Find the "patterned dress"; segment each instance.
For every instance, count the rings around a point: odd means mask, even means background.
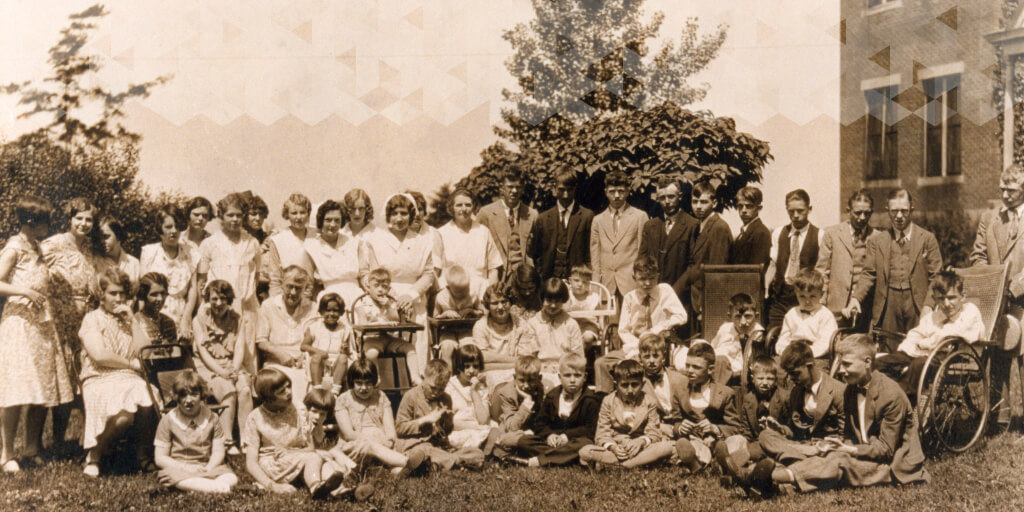
[[[96,437],[104,431],[108,418],[123,412],[134,413],[140,408],[153,406],[145,380],[136,371],[129,369],[104,367],[93,361],[87,351],[83,351],[81,377],[85,416],[83,448],[87,450],[96,446]],[[130,360],[135,356],[130,322],[122,320],[100,308],[92,311],[84,316],[79,333],[80,338],[98,337],[102,340],[107,350]]]
[[[315,452],[312,439],[303,414],[294,405],[290,404],[281,411],[271,411],[264,405],[257,408],[248,416],[243,434],[243,446],[257,446],[259,452],[258,463],[270,479],[277,483],[290,483],[300,476],[304,469],[304,457],[306,453]]]
[[[64,348],[58,341],[48,304],[39,307],[23,296],[9,296],[0,319],[0,374],[0,407],[32,404],[50,407],[69,402],[73,399],[74,391],[64,352]],[[29,288],[46,296],[49,288],[49,275],[36,244],[32,243],[23,235],[19,234],[11,238],[0,252],[0,256],[13,252],[16,256],[14,266],[7,276],[0,276],[11,284]]]
[[[385,411],[390,411],[392,406],[390,401],[384,393],[375,389],[369,400],[364,401],[354,396],[351,390],[341,394],[336,402],[335,409],[336,414],[346,414],[349,418],[352,428],[364,438],[382,444],[387,442],[387,435],[384,429],[384,417]]]
[[[108,264],[101,255],[94,253],[88,239],[80,246],[75,243],[73,235],[69,233],[61,233],[50,237],[40,243],[40,249],[50,274],[51,306],[59,341],[63,344],[69,368],[78,368],[78,354],[82,351],[78,333],[84,315],[97,304],[96,297],[97,275]],[[72,379],[77,378],[78,371],[72,371]]]

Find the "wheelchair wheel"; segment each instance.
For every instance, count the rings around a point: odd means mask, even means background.
[[[989,414],[989,372],[980,357],[971,349],[955,350],[942,361],[935,373],[930,395],[926,398],[919,397],[918,401],[927,400],[926,404],[921,408],[924,412],[922,422],[924,431],[939,444],[952,452],[959,453],[966,451],[979,439],[984,432]]]

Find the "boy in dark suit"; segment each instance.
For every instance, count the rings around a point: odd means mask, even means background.
[[[523,435],[516,445],[517,451],[529,458],[525,460],[509,457],[513,461],[524,462],[531,467],[568,464],[578,459],[579,449],[593,442],[601,401],[599,397],[585,386],[586,359],[578,353],[571,352],[563,355],[559,362],[559,377],[561,384],[548,392],[541,403],[534,425],[536,429],[535,435]]]
[[[772,459],[763,459],[754,469],[750,482],[763,495],[771,495],[775,489],[773,484],[788,484],[803,492],[833,488],[842,485],[857,487],[889,483],[905,484],[926,482],[931,479],[924,466],[925,457],[922,451],[912,406],[898,384],[884,375],[872,369],[875,351],[874,343],[868,335],[858,334],[847,337],[838,344],[839,373],[847,384],[844,394],[844,434],[842,438],[833,437],[817,443],[818,454],[796,462],[786,467],[777,467]]]
[[[815,455],[817,451],[814,443],[827,437],[841,435],[844,427],[844,385],[833,378],[818,365],[808,342],[799,341],[788,346],[779,357],[780,365],[793,385],[787,406],[783,412],[783,421],[768,419],[758,438],[759,443],[765,454],[785,463]]]
[[[753,264],[762,265],[762,272],[766,271],[771,259],[771,233],[758,216],[762,208],[763,192],[758,188],[749,185],[742,188],[737,192],[736,209],[743,224],[731,247],[729,260],[729,264]]]
[[[814,269],[817,262],[821,237],[819,229],[809,222],[809,215],[812,209],[808,193],[802,189],[796,189],[786,194],[785,201],[790,223],[772,232],[771,265],[768,274],[770,280],[767,322],[766,328],[781,326],[786,313],[798,304],[792,282],[797,272],[802,269]]]
[[[592,211],[579,205],[575,200],[577,176],[573,170],[564,167],[555,177],[555,187],[556,205],[540,214],[533,226],[528,247],[528,253],[543,281],[553,277],[564,279],[568,278],[572,267],[590,264],[590,240],[592,224],[594,215]]]
[[[716,188],[707,179],[694,183],[691,194],[691,208],[694,216],[699,223],[695,240],[690,249],[687,269],[681,278],[683,282],[681,298],[690,318],[697,319],[702,308],[703,288],[703,271],[700,265],[709,264],[726,264],[732,242],[732,234],[728,224],[714,211],[717,207]],[[695,331],[695,322],[691,322],[691,331]]]
[[[716,355],[710,344],[704,341],[693,343],[688,352],[686,362],[686,387],[674,390],[674,401],[681,419],[675,428],[676,449],[681,465],[692,472],[698,470],[710,462],[712,457],[710,447],[717,440],[722,438],[725,431],[725,410],[732,407],[733,391],[726,386],[713,381],[711,375],[715,365]]]
[[[682,186],[673,178],[663,176],[658,180],[656,196],[662,208],[663,218],[652,218],[645,223],[639,253],[639,259],[650,258],[657,262],[660,273],[660,282],[666,283],[672,286],[678,297],[682,292],[685,284],[682,279],[688,263],[687,259],[698,224],[696,220],[680,208]]]
[[[757,462],[766,456],[757,439],[766,426],[768,421],[783,421],[789,398],[788,390],[778,385],[779,364],[770,356],[762,353],[754,357],[749,364],[750,377],[746,388],[737,388],[731,406],[725,410],[725,425],[723,432],[725,439],[718,442],[713,446],[713,455],[726,475],[736,476],[749,463]]]

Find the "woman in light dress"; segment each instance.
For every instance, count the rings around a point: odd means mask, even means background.
[[[164,275],[168,281],[167,297],[161,311],[175,322],[179,338],[191,339],[192,325],[192,316],[196,306],[198,295],[197,273],[198,261],[198,253],[193,251],[189,245],[180,242],[180,232],[185,226],[184,216],[180,209],[171,204],[158,209],[155,219],[160,235],[160,241],[143,247],[140,256],[140,265],[142,274],[156,272]]]
[[[333,200],[326,200],[318,209],[316,216],[316,225],[319,232],[318,236],[305,239],[304,246],[307,254],[314,266],[314,275],[323,285],[322,295],[328,293],[337,293],[344,301],[346,308],[350,308],[354,301],[364,292],[359,284],[359,254],[363,243],[356,237],[344,234],[342,229],[346,222],[346,218],[343,205]]]
[[[481,298],[487,287],[498,282],[499,270],[503,266],[504,262],[488,228],[478,223],[474,218],[476,206],[472,193],[465,189],[458,189],[451,196],[448,207],[453,219],[438,229],[444,245],[445,262],[443,268],[447,269],[457,264],[465,269],[470,277],[470,289],[474,297]]]

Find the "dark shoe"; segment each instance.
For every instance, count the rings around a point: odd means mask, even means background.
[[[423,452],[418,450],[413,450],[407,457],[407,463],[406,465],[399,474],[399,477],[406,477],[420,474],[425,467],[428,459],[427,455]]]
[[[310,489],[312,499],[317,500],[322,500],[327,498],[331,492],[338,488],[344,480],[345,475],[340,472],[334,472],[325,480],[315,483]]]
[[[740,469],[732,458],[725,443],[721,441],[718,441],[714,443],[712,450],[713,456],[715,460],[719,465],[725,475],[736,477],[738,474]]]
[[[774,494],[774,485],[772,479],[772,474],[776,466],[775,460],[769,458],[764,458],[755,465],[748,478],[749,485],[763,497],[768,498]]]

